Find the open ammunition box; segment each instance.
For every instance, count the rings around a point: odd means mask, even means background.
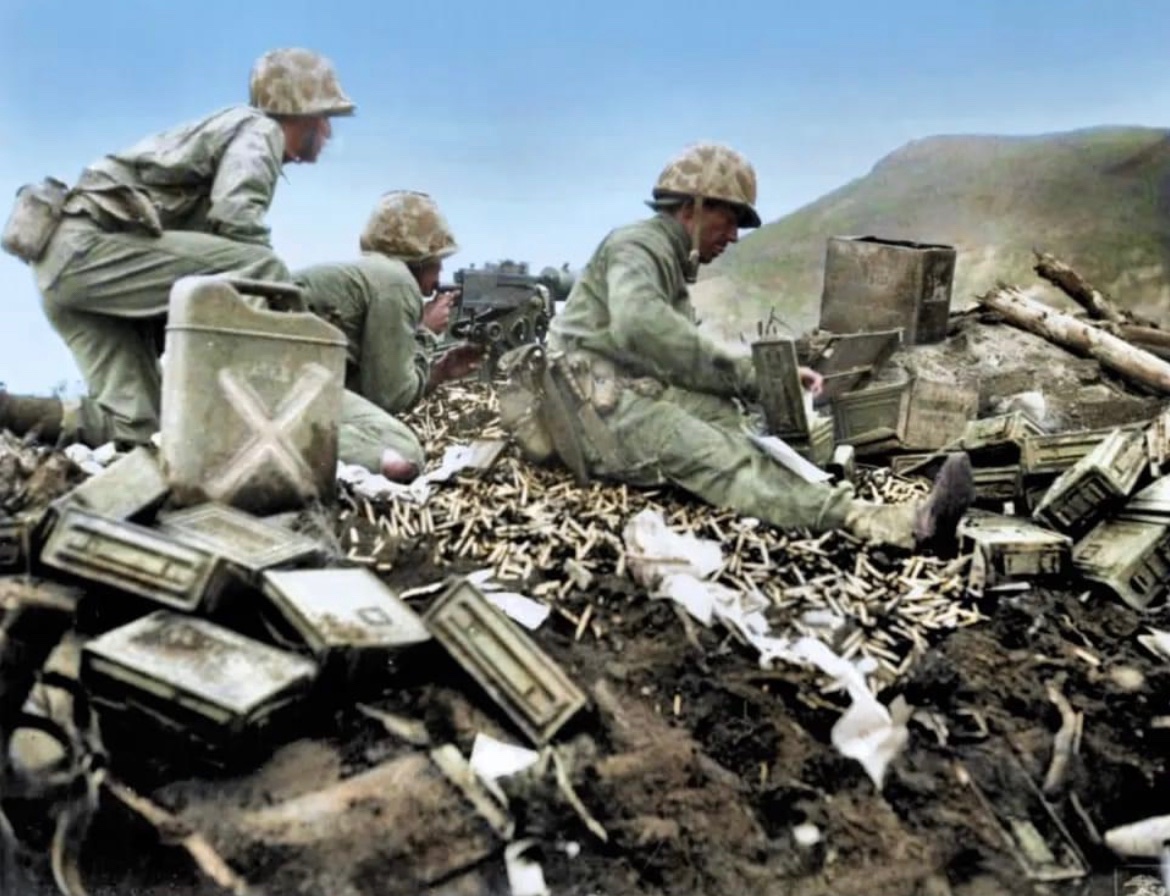
[[[777,436],[785,440],[805,438],[809,434],[811,403],[801,383],[795,341],[787,339],[760,340],[752,344],[752,353],[761,405],[768,434]]]
[[[1025,436],[1023,440],[1022,462],[1026,477],[1057,475],[1067,470],[1087,455],[1113,432],[1115,428],[1097,429],[1063,433]],[[1134,430],[1140,427],[1131,425],[1119,427],[1124,430]]]
[[[453,583],[430,607],[424,618],[434,636],[460,665],[476,680],[534,744],[543,746],[586,704],[585,695],[545,653],[519,627],[487,600],[477,587],[464,578]]]
[[[1006,515],[971,513],[961,523],[957,531],[961,549],[974,554],[971,582],[979,585],[971,589],[977,592],[1022,580],[1062,575],[1067,569],[1073,540],[1067,536],[1049,531],[1026,520]]]
[[[861,388],[902,344],[903,329],[895,329],[849,334],[826,334],[827,340],[820,348],[815,359],[811,359],[809,364],[823,376],[823,398],[830,400],[842,394]]]
[[[1132,496],[1117,514],[1118,518],[1130,519],[1170,525],[1170,474],[1157,479],[1149,485]]]
[[[1084,457],[1057,478],[1033,513],[1035,520],[1077,538],[1086,532],[1098,521],[1115,510],[1128,496],[1147,466],[1145,438],[1141,431],[1117,428]]]
[[[968,421],[959,446],[969,454],[974,464],[991,466],[1020,463],[1023,440],[1029,436],[1043,434],[1043,430],[1022,412],[1017,411],[1010,414]]]
[[[910,375],[900,367],[890,367],[866,387],[839,394],[831,400],[830,405],[835,423],[835,434],[838,443],[858,445],[888,439],[900,439],[904,428],[909,399]]]
[[[40,559],[45,565],[83,579],[104,584],[179,610],[192,611],[213,607],[232,578],[227,565],[212,553],[174,540],[151,529],[130,522],[109,520],[67,505],[62,508],[59,520],[41,551]]]
[[[267,614],[282,642],[287,639],[289,648],[305,645],[320,665],[322,678],[356,680],[388,670],[395,653],[404,648],[431,640],[431,635],[423,621],[410,607],[365,567],[271,571],[263,573],[263,591],[275,613]]]
[[[265,570],[314,560],[321,552],[321,547],[314,541],[227,505],[216,503],[207,503],[167,514],[160,517],[155,530],[178,541],[201,548],[231,563],[246,581],[258,584],[259,577]]]
[[[834,420],[829,417],[818,417],[811,422],[808,437],[799,439],[791,438],[786,440],[792,447],[813,464],[823,467],[832,459],[835,446],[833,435],[834,429]]]
[[[117,521],[132,521],[147,517],[160,507],[170,491],[161,469],[156,450],[151,446],[138,446],[90,478],[54,503],[57,514],[64,505],[76,506],[95,515]]]
[[[982,504],[1000,506],[1008,502],[1014,502],[1020,496],[1022,488],[1021,468],[1017,465],[1012,466],[973,468],[973,476],[977,502]]]
[[[1106,586],[1131,607],[1142,610],[1164,596],[1170,586],[1170,528],[1164,523],[1116,518],[1103,521],[1073,548],[1072,563],[1085,578]]]
[[[251,757],[276,743],[303,712],[305,699],[318,671],[316,664],[198,618],[161,609],[90,641],[82,648],[80,678],[101,715],[103,735],[109,727],[126,736],[145,739],[151,733],[197,743],[202,758],[218,765],[236,755]]]

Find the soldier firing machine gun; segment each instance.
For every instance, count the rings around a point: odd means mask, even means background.
[[[575,279],[567,264],[560,269],[546,267],[537,275],[530,274],[527,263],[504,261],[497,264],[489,263],[478,269],[473,266],[455,271],[453,285],[440,285],[439,291],[462,290],[452,310],[448,334],[450,338],[483,345],[487,353],[484,374],[491,377],[503,353],[524,344],[543,340],[555,311],[555,303],[566,299]]]

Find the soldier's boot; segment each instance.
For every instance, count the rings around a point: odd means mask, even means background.
[[[395,450],[391,449],[384,449],[381,459],[381,474],[388,479],[395,482],[408,483],[414,480],[419,474],[419,466],[408,460]]]
[[[922,501],[885,505],[878,505],[860,501],[854,502],[846,517],[844,529],[856,536],[870,542],[913,550],[927,549],[939,543],[953,539],[958,523],[975,498],[973,475],[969,458],[964,452],[949,456],[938,473],[929,495]]]
[[[56,442],[61,434],[64,408],[61,401],[57,398],[19,395],[14,395],[0,388],[0,430],[5,429],[22,438],[36,428],[39,435],[39,440],[45,442]]]

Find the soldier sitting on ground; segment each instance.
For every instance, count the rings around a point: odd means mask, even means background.
[[[84,170],[65,200],[62,217],[46,247],[30,259],[48,320],[70,349],[89,392],[80,402],[0,393],[0,426],[22,435],[35,427],[46,441],[79,441],[94,448],[111,440],[123,445],[144,444],[158,430],[161,398],[160,335],[174,281],[186,276],[225,273],[258,280],[289,281],[289,271],[273,252],[265,219],[284,163],[315,163],[331,133],[331,117],[352,115],[355,107],[340,87],[331,61],[306,49],[280,49],[263,55],[252,68],[249,105],[236,105],[145,139],[128,149],[105,156]]]
[[[444,259],[459,250],[444,217],[428,194],[412,191],[394,191],[383,194],[360,236],[361,255],[356,261],[321,264],[293,273],[311,310],[343,331],[348,339],[347,387],[372,405],[362,417],[347,416],[341,431],[341,456],[356,456],[377,447],[382,474],[401,482],[416,477],[425,459],[417,437],[405,424],[391,416],[408,412],[442,383],[472,374],[482,362],[482,349],[475,345],[459,345],[431,360],[437,346],[437,336],[447,329],[450,312],[450,294],[442,293],[423,303],[437,289]]]
[[[533,460],[558,455],[583,477],[591,475],[648,487],[671,483],[716,506],[725,507],[786,529],[805,528],[818,532],[839,528],[870,541],[914,550],[951,535],[974,496],[970,461],[964,453],[949,456],[925,501],[881,506],[857,499],[850,484],[810,483],[764,453],[749,439],[745,419],[732,399],[758,401],[752,357],[733,353],[697,329],[688,291],[700,264],[712,262],[738,235],[738,229],[758,227],[756,171],[737,151],[715,144],[701,144],[688,148],[662,170],[649,205],[656,215],[608,233],[580,274],[562,311],[553,319],[547,340],[548,360],[563,358],[567,380],[537,378],[541,358],[530,346],[512,350],[501,365],[510,382],[500,394],[501,420]],[[819,377],[805,368],[801,379],[815,390]]]

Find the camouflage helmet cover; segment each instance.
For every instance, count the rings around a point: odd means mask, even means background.
[[[354,113],[355,105],[341,88],[332,62],[321,54],[303,48],[288,48],[269,51],[257,60],[252,69],[250,80],[250,104],[271,115],[302,116],[348,116]]]
[[[688,147],[668,162],[660,174],[653,190],[653,197],[657,200],[679,197],[699,197],[728,203],[737,210],[740,228],[752,228],[761,226],[761,220],[754,207],[757,196],[757,178],[753,167],[744,156],[727,146],[711,143],[697,143]]]
[[[361,250],[381,253],[408,263],[420,263],[442,259],[457,252],[458,248],[447,222],[434,201],[428,194],[416,191],[401,190],[384,193],[369,218],[360,238]]]

